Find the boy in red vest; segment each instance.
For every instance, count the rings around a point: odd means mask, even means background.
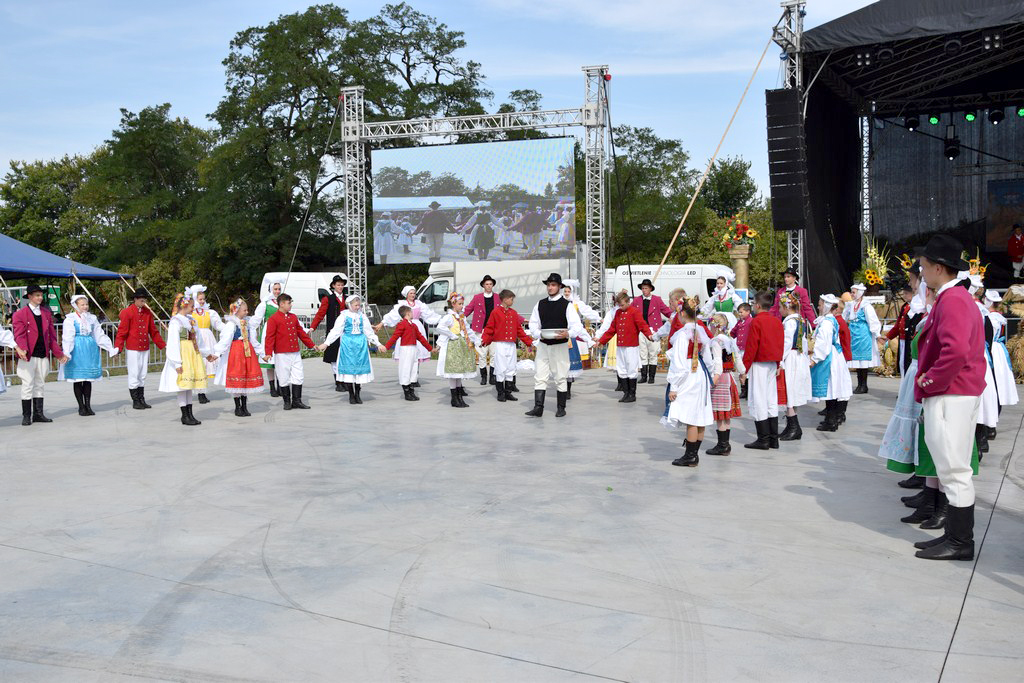
[[[635,402],[640,366],[640,333],[643,333],[644,341],[653,341],[654,334],[644,317],[639,307],[633,306],[628,292],[622,291],[616,295],[614,300],[618,307],[610,326],[597,343],[607,344],[613,336],[617,336],[616,357],[616,374],[625,382],[625,392],[618,402]]]
[[[512,386],[515,379],[517,358],[516,347],[517,341],[522,341],[528,348],[533,346],[533,340],[523,329],[521,316],[512,308],[515,298],[514,292],[506,289],[501,291],[499,295],[501,305],[492,311],[483,330],[481,344],[491,349],[493,364],[492,370],[496,378],[497,400],[501,402],[519,400],[514,396]]]
[[[399,343],[399,381],[404,393],[405,401],[418,401],[419,397],[415,395],[413,384],[417,381],[419,364],[417,342],[421,344],[428,352],[433,350],[429,342],[422,334],[412,321],[412,308],[404,305],[399,307],[398,314],[403,318],[396,326],[392,335],[384,346],[389,350]]]
[[[300,339],[307,348],[313,349],[315,344],[298,320],[296,316],[290,312],[293,303],[291,296],[283,293],[278,298],[278,311],[268,320],[266,335],[264,341],[264,361],[270,363],[270,355],[274,356],[274,368],[285,410],[310,408],[301,402],[302,386],[304,378],[303,363],[299,346]]]
[[[777,377],[779,366],[784,354],[784,328],[780,319],[769,313],[773,303],[773,295],[769,292],[761,292],[755,299],[754,309],[757,314],[751,322],[743,359],[748,374],[748,409],[755,422],[757,439],[744,447],[758,450],[779,449],[778,428],[778,400]]]

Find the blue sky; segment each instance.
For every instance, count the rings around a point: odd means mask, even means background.
[[[544,108],[576,107],[583,103],[582,65],[607,64],[613,76],[609,90],[613,123],[652,127],[659,136],[680,139],[691,154],[692,165],[702,167],[710,157],[781,11],[776,0],[728,0],[713,2],[690,0],[416,0],[410,5],[467,34],[463,58],[480,62],[496,108],[513,88],[533,88],[542,93]],[[234,33],[245,28],[268,23],[281,14],[303,10],[309,2],[188,0],[165,3],[150,0],[73,2],[0,0],[0,165],[5,173],[11,159],[49,159],[68,153],[87,153],[108,137],[120,120],[119,107],[133,110],[170,101],[173,113],[202,126],[224,92],[223,60]],[[772,46],[722,149],[722,155],[739,155],[753,162],[753,174],[765,193],[768,182],[764,121],[764,90],[779,86],[779,50]],[[807,28],[870,4],[869,0],[809,0]],[[341,3],[355,20],[375,14],[384,3],[359,1]]]

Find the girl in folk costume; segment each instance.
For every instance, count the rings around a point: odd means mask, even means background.
[[[587,328],[587,323],[595,323],[601,320],[601,316],[579,298],[578,293],[580,282],[574,279],[566,279],[563,283],[563,295],[575,309],[584,325],[584,333],[577,338],[569,340],[570,365],[567,383],[567,399],[572,399],[572,383],[583,373],[583,360],[589,359],[590,348],[596,345]]]
[[[677,314],[681,304],[687,297],[685,290],[681,288],[677,288],[670,291],[668,297],[668,306],[672,312],[670,316],[656,332],[654,338],[658,340],[666,339],[666,360],[668,350],[672,348],[671,337],[682,325]],[[670,404],[669,395],[671,388],[670,384],[666,383],[664,402],[664,407],[663,418],[667,418]],[[657,365],[654,369],[656,374]]]
[[[378,263],[383,265],[387,264],[387,258],[397,252],[395,239],[396,235],[399,231],[394,221],[392,221],[390,212],[383,212],[373,229],[373,251],[375,259]]]
[[[264,350],[258,335],[258,330],[252,327],[246,302],[241,297],[230,305],[229,314],[224,320],[221,330],[220,339],[215,348],[214,353],[220,360],[214,383],[225,387],[226,393],[232,395],[235,406],[234,414],[239,417],[247,417],[252,415],[247,408],[247,396],[264,391],[264,382],[260,366],[259,359]]]
[[[1002,296],[994,290],[986,290],[984,298],[992,328],[993,340],[991,351],[993,358],[993,371],[997,388],[999,407],[1016,405],[1019,401],[1018,393],[1009,353],[1006,345],[1007,331],[1007,321],[1005,317],[999,310],[999,304],[1002,300]]]
[[[116,356],[119,351],[103,331],[97,318],[89,312],[89,300],[85,294],[72,297],[71,302],[74,312],[65,318],[62,329],[62,348],[69,361],[59,367],[58,378],[74,383],[74,392],[79,408],[79,415],[86,416],[96,415],[91,408],[92,382],[100,381],[102,375],[100,349],[106,350],[110,357]]]
[[[436,325],[442,318],[435,311],[417,298],[415,288],[411,286],[405,286],[401,293],[402,297],[388,313],[383,317],[382,322],[375,326],[375,331],[379,331],[382,326],[395,327],[402,321],[403,317],[399,312],[400,308],[404,306],[411,309],[411,323],[416,326],[421,336],[426,339],[426,329],[424,324]],[[418,362],[425,362],[431,359],[430,346],[420,344],[418,354]],[[399,359],[398,348],[394,355],[395,361]],[[415,380],[414,387],[420,387],[419,382]]]
[[[338,345],[337,359],[334,367],[336,378],[349,392],[349,404],[362,404],[361,393],[361,386],[375,380],[369,354],[369,345],[379,350],[383,348],[367,316],[362,311],[362,298],[358,295],[351,295],[347,301],[347,308],[335,321],[324,342],[316,348],[324,350],[337,341]]]
[[[575,217],[574,209],[566,208],[556,223],[557,233],[557,240],[560,250],[567,250],[571,252],[575,247],[576,238]]]
[[[873,306],[864,302],[865,285],[856,282],[850,289],[852,300],[846,304],[842,315],[849,325],[851,334],[851,350],[854,358],[848,365],[857,370],[858,386],[853,391],[854,395],[868,393],[867,380],[868,370],[882,364],[876,340],[881,331],[881,325]]]
[[[213,349],[216,344],[216,338],[213,331],[221,332],[223,325],[221,317],[215,310],[207,306],[205,292],[207,288],[200,284],[195,284],[189,289],[192,293],[194,302],[194,309],[192,315],[197,324],[199,336],[203,337],[201,346]],[[218,364],[206,361],[207,380],[211,380],[215,378],[218,368]],[[209,402],[205,392],[198,392],[198,402],[203,405]]]
[[[730,329],[736,324],[737,320],[734,311],[743,301],[735,291],[732,285],[725,276],[719,276],[716,281],[716,288],[712,293],[710,298],[705,301],[701,308],[701,315],[706,318],[710,318],[715,313],[721,313],[725,315]]]
[[[991,430],[997,429],[999,414],[1001,410],[994,369],[993,350],[994,329],[987,306],[980,300],[984,293],[982,277],[978,274],[965,273],[960,285],[966,286],[974,299],[982,319],[984,331],[985,379],[985,387],[980,398],[980,404],[975,432],[978,449],[982,454],[989,451],[988,436]]]
[[[262,299],[254,311],[251,322],[252,326],[258,329],[258,341],[262,344],[266,334],[267,322],[278,310],[278,299],[283,289],[283,280],[272,280],[268,285],[267,291],[263,294]],[[266,373],[266,379],[270,387],[270,397],[281,397],[275,376],[274,363],[270,361],[261,361],[260,366]]]
[[[453,292],[448,299],[448,312],[440,321],[437,326],[439,352],[436,375],[448,379],[451,398],[451,406],[458,408],[468,407],[463,398],[466,394],[462,381],[476,378],[477,359],[475,347],[479,345],[480,339],[470,328],[463,312],[465,301],[463,296],[457,292]]]
[[[852,392],[852,385],[848,367],[839,338],[839,329],[835,314],[839,307],[839,299],[831,294],[823,294],[819,301],[820,318],[816,319],[813,351],[810,359],[812,390],[810,402],[814,403],[824,400],[826,404],[824,421],[817,427],[817,431],[838,431],[840,413],[839,402],[848,399]]]
[[[784,354],[779,378],[780,408],[785,408],[787,425],[779,437],[780,441],[801,440],[802,432],[796,411],[797,407],[805,405],[811,397],[810,353],[811,341],[811,332],[809,323],[801,315],[803,304],[797,296],[784,294],[785,299],[779,308],[785,316],[783,320],[784,334]]]
[[[191,315],[194,310],[194,301],[190,291],[178,295],[172,308],[172,316],[168,326],[168,334],[165,365],[162,371],[158,391],[177,394],[181,415],[181,424],[189,426],[202,424],[194,416],[192,410],[192,392],[205,390],[207,385],[206,369],[204,358],[213,359],[213,349],[204,346],[203,338],[198,334],[198,327]]]
[[[413,311],[409,306],[401,305],[398,309],[398,313],[401,317],[391,337],[385,345],[387,349],[397,346],[395,353],[399,364],[398,373],[399,383],[403,390],[405,401],[418,401],[419,399],[414,390],[417,385],[420,346],[426,349],[428,354],[432,349],[413,317]]]
[[[632,297],[623,289],[614,298],[618,307],[611,325],[599,339],[599,343],[606,343],[614,335],[617,339],[617,374],[624,381],[626,388],[624,394],[618,402],[635,402],[637,381],[640,368],[639,339],[641,333],[648,338],[652,338],[654,334],[640,310],[632,306]]]
[[[738,386],[735,375],[745,373],[741,355],[735,340],[728,333],[729,329],[728,320],[724,313],[715,313],[711,320],[711,328],[715,336],[711,340],[710,347],[712,358],[712,374],[717,378],[711,392],[711,398],[718,440],[717,444],[705,452],[710,455],[727,455],[731,454],[730,435],[732,418],[742,416]]]
[[[489,251],[495,247],[495,230],[494,221],[491,213],[483,210],[477,210],[463,228],[463,232],[468,231],[467,240],[467,246],[471,255],[475,252],[480,261],[486,260]]]
[[[398,223],[398,237],[397,241],[398,245],[402,247],[402,252],[406,254],[410,253],[409,247],[413,245],[412,235],[415,229],[411,222],[410,216],[404,216]]]
[[[683,300],[677,314],[681,326],[670,339],[668,379],[670,386],[668,415],[662,419],[663,424],[673,427],[681,425],[686,427],[685,454],[671,463],[676,466],[696,467],[699,463],[699,450],[706,426],[715,422],[710,391],[718,378],[711,375],[709,368],[712,362],[710,347],[711,340],[702,326],[697,324],[697,301]]]

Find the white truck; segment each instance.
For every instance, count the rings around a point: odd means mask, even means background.
[[[734,277],[733,270],[726,266],[715,264],[665,264],[654,283],[657,294],[666,300],[669,292],[676,288],[683,288],[689,296],[697,295],[702,302],[709,298],[716,286],[716,281],[719,276],[724,276],[730,280]],[[652,279],[658,268],[657,264],[651,265],[635,265],[631,267],[625,266],[606,270],[604,300],[593,307],[607,310],[611,305],[611,299],[618,292],[624,289],[632,296],[637,296],[639,284],[645,279]],[[745,300],[748,294],[744,291],[737,291]],[[630,276],[632,270],[632,282]]]

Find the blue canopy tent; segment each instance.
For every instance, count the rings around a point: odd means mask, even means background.
[[[8,236],[0,234],[0,276],[7,278],[30,279],[38,277],[76,277],[82,280],[116,280],[122,278],[120,274],[73,261],[31,246]],[[133,277],[131,274],[122,277]]]

